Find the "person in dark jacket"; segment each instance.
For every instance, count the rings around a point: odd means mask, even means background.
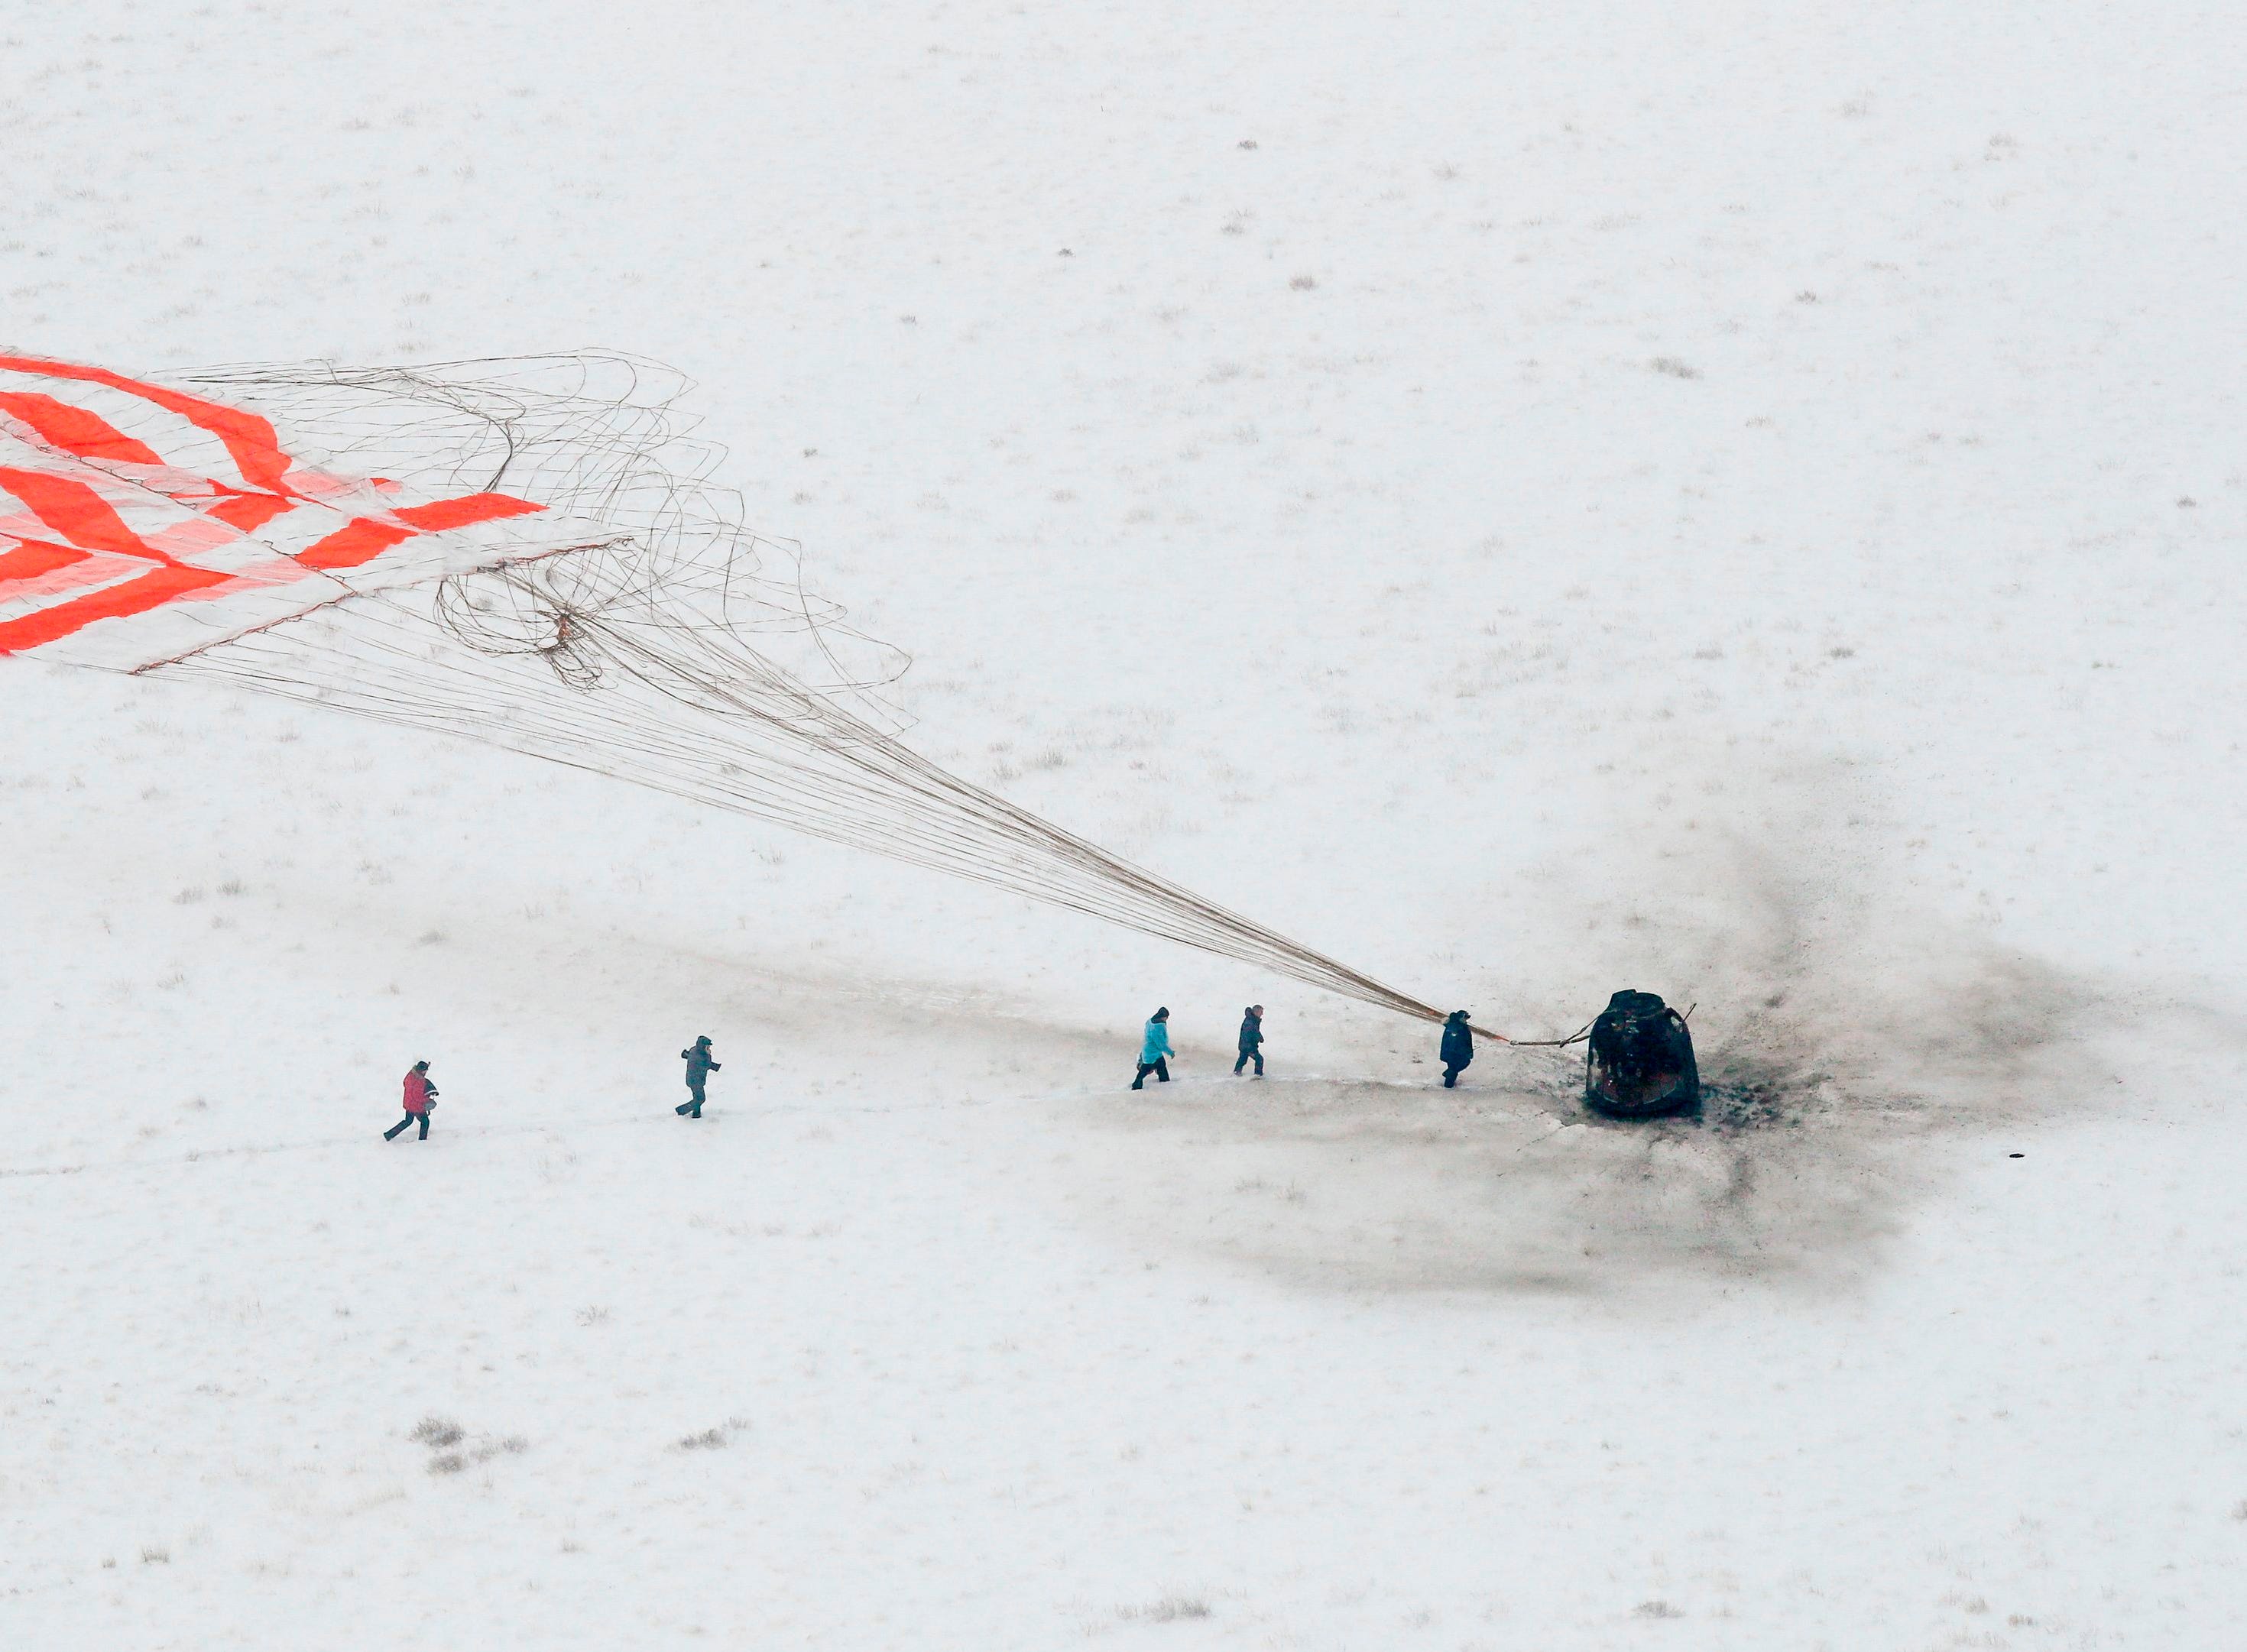
[[[1241,1074],[1245,1066],[1253,1061],[1256,1077],[1264,1076],[1264,1062],[1260,1049],[1264,1038],[1260,1027],[1264,1007],[1253,1005],[1246,1007],[1239,1033],[1238,1056],[1233,1072],[1236,1076]]]
[[[1134,1090],[1143,1089],[1145,1078],[1151,1071],[1162,1083],[1171,1082],[1166,1061],[1172,1054],[1167,1033],[1168,1009],[1161,1006],[1145,1025],[1137,1075],[1130,1088]]]
[[[1444,1066],[1443,1083],[1445,1088],[1454,1088],[1458,1075],[1473,1061],[1473,1040],[1469,1023],[1469,1011],[1454,1011],[1447,1019],[1444,1026],[1439,1053]]]
[[[418,1122],[420,1128],[417,1139],[427,1139],[429,1132],[430,1111],[438,1092],[427,1075],[430,1062],[422,1059],[405,1076],[403,1086],[404,1116],[399,1123],[385,1132],[385,1140],[393,1140]]]
[[[681,1055],[686,1063],[686,1082],[690,1092],[690,1101],[674,1109],[678,1115],[700,1118],[706,1098],[705,1089],[708,1073],[721,1069],[721,1064],[713,1059],[711,1038],[703,1034],[690,1048],[682,1051]]]

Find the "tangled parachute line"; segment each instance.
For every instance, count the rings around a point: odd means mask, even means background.
[[[586,526],[584,543],[345,601],[150,668],[274,694],[531,754],[1009,891],[1421,1019],[1442,1021],[1442,1012],[1100,848],[919,756],[899,740],[905,722],[879,693],[905,670],[907,657],[849,628],[840,611],[804,593],[794,547],[750,532],[738,495],[712,482],[722,450],[696,440],[674,405],[687,386],[671,372],[618,355],[589,354],[361,370],[322,364],[210,369],[185,382],[322,441],[336,465],[430,495],[502,489]]]

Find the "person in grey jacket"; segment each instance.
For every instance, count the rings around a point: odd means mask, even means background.
[[[699,1118],[706,1099],[705,1088],[709,1072],[721,1069],[721,1064],[713,1059],[711,1038],[704,1035],[698,1038],[694,1045],[681,1052],[686,1065],[686,1082],[690,1092],[690,1101],[674,1109],[677,1114]]]
[[[1260,1048],[1264,1038],[1260,1027],[1264,1007],[1253,1005],[1246,1007],[1239,1033],[1238,1056],[1233,1072],[1236,1076],[1241,1074],[1245,1066],[1253,1061],[1255,1077],[1264,1076],[1264,1061]]]

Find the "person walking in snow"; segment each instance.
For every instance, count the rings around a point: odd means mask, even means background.
[[[690,1048],[682,1051],[681,1055],[686,1063],[686,1082],[690,1092],[690,1101],[674,1109],[678,1115],[700,1118],[706,1098],[705,1088],[709,1072],[721,1069],[721,1065],[713,1058],[711,1038],[703,1034]]]
[[[1454,1088],[1459,1074],[1473,1061],[1473,1038],[1468,1022],[1469,1012],[1462,1010],[1451,1013],[1444,1026],[1439,1053],[1444,1067],[1443,1083],[1444,1088]]]
[[[1137,1075],[1130,1088],[1134,1090],[1143,1089],[1145,1078],[1152,1071],[1162,1083],[1171,1082],[1166,1062],[1172,1053],[1167,1033],[1168,1008],[1160,1007],[1145,1026]]]
[[[1234,1075],[1240,1075],[1247,1063],[1253,1061],[1255,1075],[1260,1078],[1264,1075],[1264,1062],[1260,1049],[1264,1038],[1260,1027],[1264,1007],[1253,1005],[1246,1007],[1239,1034],[1238,1057],[1233,1071]]]
[[[405,1075],[403,1085],[404,1116],[399,1123],[385,1132],[385,1140],[393,1140],[418,1122],[420,1127],[418,1139],[427,1139],[429,1132],[430,1111],[439,1092],[427,1076],[430,1062],[422,1059]]]

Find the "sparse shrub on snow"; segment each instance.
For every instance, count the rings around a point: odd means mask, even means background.
[[[434,1453],[427,1466],[429,1473],[442,1476],[460,1473],[472,1463],[482,1464],[502,1455],[517,1455],[528,1451],[529,1443],[526,1437],[516,1435],[497,1439],[486,1437],[465,1451],[450,1449],[460,1445],[468,1437],[461,1425],[452,1420],[433,1415],[425,1417],[412,1432],[410,1438],[430,1448]]]
[[[1649,364],[1651,370],[1663,374],[1684,379],[1696,379],[1701,376],[1699,370],[1677,358],[1664,356],[1653,358]]]
[[[168,1564],[171,1558],[167,1548],[160,1546],[144,1546],[140,1551],[140,1559],[143,1564]]]
[[[1143,1606],[1118,1608],[1118,1615],[1124,1620],[1161,1622],[1209,1618],[1213,1614],[1207,1602],[1199,1597],[1172,1594]]]
[[[748,1429],[750,1425],[748,1418],[739,1416],[729,1416],[721,1425],[684,1437],[675,1443],[679,1450],[704,1450],[722,1448],[729,1444],[732,1435]]]
[[[457,1444],[465,1437],[465,1432],[459,1424],[449,1419],[432,1415],[424,1417],[408,1437],[417,1443],[436,1449],[447,1448]]]

